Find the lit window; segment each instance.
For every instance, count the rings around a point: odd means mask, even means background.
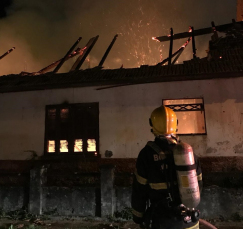
[[[55,142],[56,141],[50,140],[48,142],[48,152],[51,153],[55,152]]]
[[[74,152],[83,152],[83,143],[82,139],[76,139],[75,141],[74,148]]]
[[[205,116],[203,99],[199,98],[201,99],[187,99],[167,100],[163,100],[163,105],[164,105],[172,109],[176,113],[178,120],[178,134],[205,134],[206,132]]]
[[[60,152],[68,152],[68,144],[67,140],[60,140]]]
[[[75,154],[79,153],[97,156],[99,155],[99,148],[98,150],[99,142],[99,103],[78,103],[74,104],[62,103],[64,104],[50,105],[46,106],[45,133],[45,153],[53,153],[57,154],[62,153]]]
[[[92,152],[96,151],[96,143],[95,139],[89,139],[87,140],[88,146],[88,152]]]

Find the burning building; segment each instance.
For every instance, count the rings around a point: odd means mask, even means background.
[[[210,28],[195,30],[191,27],[189,32],[174,34],[172,29],[170,35],[155,38],[160,41],[170,41],[170,48],[168,58],[154,66],[143,65],[138,68],[101,69],[104,61],[116,38],[112,42],[100,63],[97,67],[84,70],[78,70],[98,37],[94,37],[83,49],[74,50],[74,45],[63,58],[36,73],[0,76],[0,102],[1,106],[0,119],[0,167],[2,172],[0,176],[0,202],[3,209],[9,211],[28,206],[29,211],[36,214],[53,211],[60,215],[93,216],[106,216],[130,206],[131,181],[135,166],[135,160],[141,148],[152,138],[148,121],[151,110],[161,104],[168,106],[177,113],[179,120],[178,132],[183,140],[191,144],[195,152],[201,159],[205,187],[200,206],[203,217],[217,217],[221,215],[225,217],[236,212],[242,213],[242,197],[243,145],[242,138],[243,100],[242,96],[243,80],[243,67],[242,22],[234,22],[216,27],[213,22]],[[201,59],[196,56],[195,37],[203,33],[212,33],[212,38],[209,42],[208,56]],[[77,53],[81,56],[68,73],[57,73],[61,63]],[[192,59],[181,64],[174,64],[181,53],[191,42],[193,50]],[[173,53],[173,39],[188,38],[180,49]],[[227,198],[229,208],[225,212],[224,203]],[[237,195],[231,188],[241,190]],[[46,72],[55,67],[54,72]],[[223,37],[218,32],[224,33]]]

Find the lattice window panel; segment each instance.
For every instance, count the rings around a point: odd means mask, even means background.
[[[197,103],[193,104],[181,104],[165,105],[174,111],[177,112],[184,111],[182,112],[187,111],[203,111],[204,109],[204,107],[202,103]]]

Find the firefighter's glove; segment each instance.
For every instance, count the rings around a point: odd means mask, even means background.
[[[187,212],[186,214],[187,208],[182,204],[173,208],[174,214],[175,217],[179,220],[180,220],[184,217],[183,216],[187,214]]]

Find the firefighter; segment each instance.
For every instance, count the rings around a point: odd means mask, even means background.
[[[171,109],[165,106],[160,106],[153,111],[149,120],[152,128],[151,130],[155,137],[155,141],[149,141],[146,145],[140,152],[137,159],[132,190],[132,198],[131,202],[134,222],[144,227],[156,229],[175,229],[188,228],[195,229],[199,228],[199,211],[194,210],[200,201],[200,192],[202,188],[202,176],[200,163],[196,155],[194,154],[190,145],[180,141],[178,135],[176,135],[178,122],[175,112]],[[180,161],[190,161],[190,164],[180,164]],[[182,201],[186,202],[190,209]],[[187,156],[189,158],[182,158]]]

